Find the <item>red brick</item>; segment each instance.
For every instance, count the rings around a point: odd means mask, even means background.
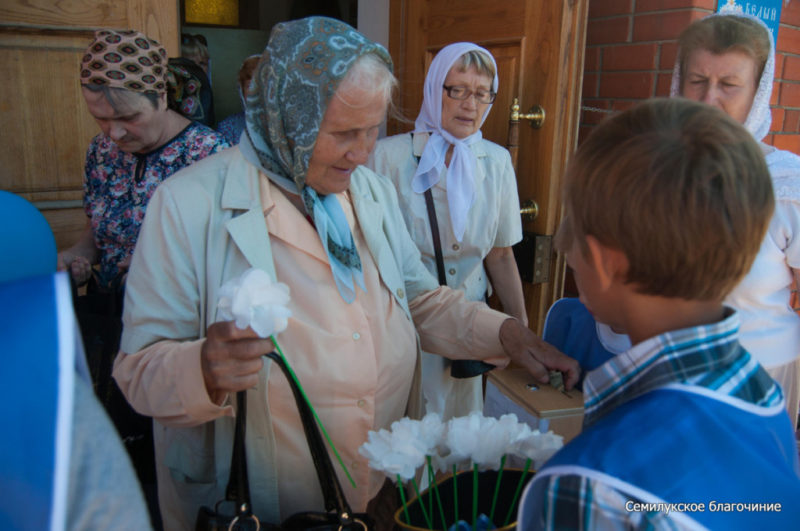
[[[636,9],[637,13],[653,11],[659,11],[671,9],[686,8],[696,8],[707,9],[713,12],[716,8],[716,0],[637,0]]]
[[[789,25],[800,26],[800,3],[796,2],[791,2],[787,3],[784,1],[782,6],[780,23]],[[595,0],[593,1],[597,2],[600,0]]]
[[[659,67],[660,70],[667,70],[671,71],[674,67],[678,48],[677,42],[666,42],[661,44]]]
[[[778,79],[784,79],[784,73],[786,57],[785,55],[780,53],[776,53],[775,62],[775,69],[774,78],[777,82]]]
[[[682,10],[680,11],[668,12],[653,14],[638,15],[634,18],[633,35],[633,42],[668,40],[676,40],[681,31],[685,28],[693,21],[707,15],[706,12],[691,10]]]
[[[630,42],[629,36],[631,23],[631,17],[618,17],[593,21],[590,21],[587,26],[587,35],[586,40],[588,45]]]
[[[780,73],[779,77],[784,80],[800,81],[800,57],[794,56],[783,56],[781,53],[776,58],[776,73]],[[781,71],[778,69],[777,58],[780,57],[783,63]]]
[[[598,93],[599,74],[584,74],[583,78],[582,95],[583,98],[588,98],[597,97]]]
[[[787,26],[781,26],[779,30],[776,46],[776,50],[779,52],[786,52],[792,54],[800,54],[800,29]]]
[[[774,147],[774,141],[775,135],[771,134],[769,134],[764,138],[762,140],[763,142],[769,145],[773,145]]]
[[[610,107],[608,100],[601,100],[585,99],[582,103],[582,113],[581,124],[586,125],[593,125],[598,123],[610,113],[606,112]]]
[[[784,130],[784,125],[785,111],[781,108],[777,108],[773,107],[771,110],[772,119],[770,129],[770,131],[775,131],[779,132]]]
[[[610,46],[604,47],[602,67],[604,71],[641,70],[653,70],[656,65],[656,58],[657,44],[639,44],[637,45]]]
[[[603,73],[600,80],[599,91],[598,95],[601,97],[616,98],[639,98],[644,99],[652,96],[653,92],[655,74],[651,72],[644,72],[630,73],[624,72],[622,73]]]
[[[669,97],[672,77],[672,73],[659,73],[657,76],[657,80],[656,84],[655,95],[657,97]]]
[[[790,151],[796,154],[800,155],[800,135],[796,135],[776,134],[774,137],[774,141],[773,145],[777,148]]]
[[[800,110],[789,110],[788,108],[785,112],[785,116],[783,126],[783,132],[792,133],[796,133],[800,132]]]
[[[595,72],[600,70],[600,59],[602,51],[602,48],[598,47],[593,47],[589,48],[586,48],[584,56],[584,72]]]
[[[781,87],[779,99],[779,105],[786,107],[800,107],[800,84],[784,83]]]
[[[777,105],[781,99],[781,94],[784,85],[789,85],[782,83],[773,83],[773,90],[770,99],[770,105]],[[795,106],[791,105],[781,104],[787,106]]]
[[[588,16],[590,20],[596,18],[632,13],[633,9],[632,0],[591,0],[589,3],[589,9]]]
[[[612,105],[612,109],[619,112],[624,111],[631,108],[640,101],[620,100],[615,100]]]

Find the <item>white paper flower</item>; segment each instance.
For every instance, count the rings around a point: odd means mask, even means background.
[[[520,435],[526,431],[530,431],[526,424],[519,423],[515,414],[507,414],[498,419],[487,417],[483,418],[481,428],[477,436],[478,440],[477,446],[472,456],[472,460],[483,470],[490,469],[496,470],[500,468],[502,457],[512,452],[514,448],[514,444],[520,439]]]
[[[514,445],[513,453],[522,457],[531,459],[534,463],[535,468],[540,468],[543,463],[563,447],[563,437],[555,434],[551,431],[542,434],[539,430],[531,430],[528,435],[519,439]]]
[[[290,299],[288,286],[282,283],[274,282],[266,272],[260,269],[250,268],[239,277],[228,281],[220,289],[220,297],[218,303],[218,316],[220,320],[226,321],[233,320],[238,328],[243,329],[250,327],[261,337],[265,338],[278,333],[286,329],[291,312],[287,307]]]

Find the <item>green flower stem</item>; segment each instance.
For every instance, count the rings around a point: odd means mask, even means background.
[[[403,505],[406,520],[406,524],[411,525],[411,522],[409,514],[402,480],[401,476],[397,473],[397,485]]]
[[[433,529],[432,522],[425,508],[423,501],[416,479],[412,477],[411,481],[416,493],[418,501],[424,517],[428,526],[428,529]]]
[[[433,517],[434,513],[434,501],[433,497],[434,493],[434,477],[433,470],[431,464],[431,456],[426,456],[428,479],[428,490],[429,512],[432,517],[432,521],[436,521]]]
[[[453,479],[454,501],[454,509],[455,513],[454,524],[457,524],[459,520],[458,502],[457,485],[457,465],[453,463],[452,467],[453,471]]]
[[[503,525],[503,527],[507,526],[510,520],[513,510],[516,505],[519,496],[521,491],[524,484],[524,480],[527,474],[532,461],[529,457],[525,463],[524,469],[519,481],[514,495]]]
[[[491,522],[494,522],[494,516],[496,505],[497,500],[499,492],[506,459],[506,455],[503,455],[501,459],[499,471],[496,479],[496,483],[489,518]]]
[[[477,522],[478,498],[478,465],[473,463],[473,489],[472,512],[472,529],[475,530]]]
[[[299,389],[302,395],[312,412],[316,421],[339,463],[345,473],[353,488],[357,488],[356,484],[349,471],[345,465],[339,453],[328,434],[305,391],[288,361],[284,355],[274,335],[270,336],[273,344],[286,365],[292,378]]]
[[[435,495],[439,509],[441,520],[443,525],[443,529],[446,531],[448,527],[446,523],[443,507],[438,489],[438,485],[435,481],[435,476],[432,465],[432,461],[431,456],[427,456],[427,461],[431,486],[431,490]],[[433,513],[433,506],[431,503],[431,513]]]

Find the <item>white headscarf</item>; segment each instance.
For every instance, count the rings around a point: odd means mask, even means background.
[[[430,133],[430,137],[423,152],[415,175],[412,180],[412,189],[417,193],[423,193],[437,183],[445,166],[445,158],[450,144],[454,146],[453,152],[447,174],[446,187],[452,227],[457,241],[462,241],[466,226],[467,214],[474,200],[474,173],[477,161],[469,146],[483,137],[480,130],[463,139],[456,138],[442,127],[442,98],[443,86],[447,75],[454,64],[466,53],[475,50],[485,53],[491,59],[496,72],[497,68],[494,58],[487,50],[472,43],[452,43],[445,47],[434,57],[427,74],[424,86],[422,107],[415,123],[414,133]],[[496,73],[492,83],[492,91],[497,92],[498,80]],[[481,118],[481,127],[491,108],[490,104]]]
[[[775,64],[775,46],[773,36],[763,21],[756,17],[748,15],[740,11],[724,9],[718,13],[710,15],[710,17],[723,15],[747,18],[757,21],[766,30],[770,44],[769,55],[762,74],[748,115],[745,121],[744,126],[753,136],[757,141],[761,141],[768,133],[771,125],[770,99],[772,94]],[[680,49],[678,54],[673,72],[670,93],[671,97],[680,96],[681,76]]]

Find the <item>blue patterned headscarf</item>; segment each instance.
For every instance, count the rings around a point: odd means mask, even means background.
[[[334,195],[319,196],[315,190],[305,185],[307,171],[322,120],[330,100],[349,69],[360,56],[371,53],[379,57],[391,70],[392,64],[389,54],[382,46],[371,41],[348,25],[338,20],[322,17],[308,18],[277,24],[271,32],[270,39],[254,74],[247,97],[246,124],[247,138],[241,147],[245,157],[268,171],[271,180],[288,191],[300,194],[325,248],[338,289],[344,300],[350,303],[355,299],[355,284],[364,289],[361,262],[348,224],[340,204]]]

